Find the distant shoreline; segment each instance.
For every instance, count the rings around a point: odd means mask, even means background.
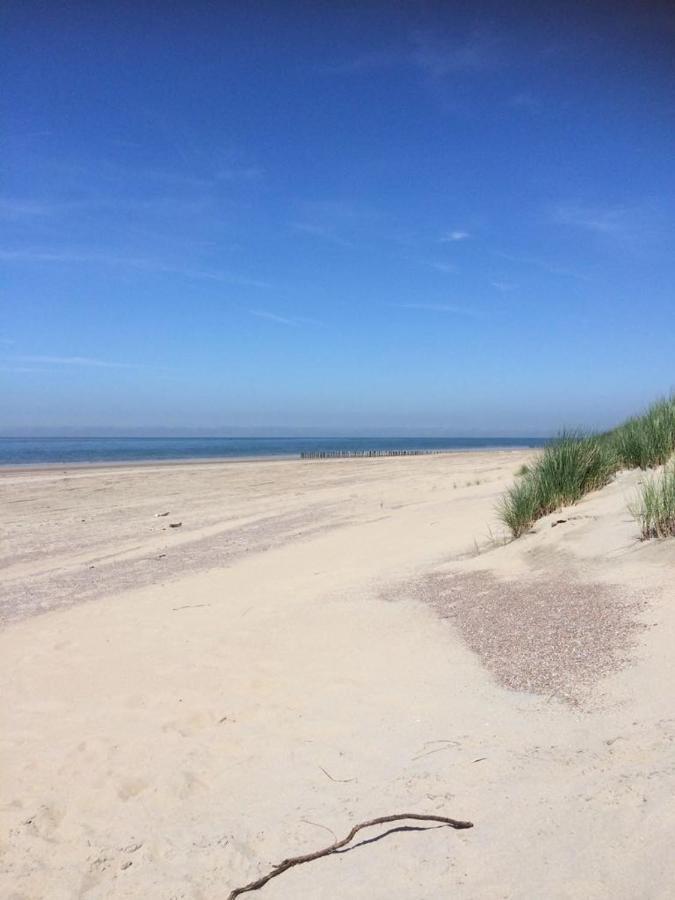
[[[523,446],[505,445],[490,447],[474,447],[439,450],[432,453],[411,454],[398,456],[394,455],[337,457],[303,459],[297,454],[277,455],[253,455],[203,458],[151,459],[140,460],[80,461],[52,462],[27,464],[23,463],[0,463],[0,473],[27,474],[36,472],[65,471],[82,471],[108,469],[121,470],[158,467],[166,468],[175,467],[194,467],[199,465],[212,466],[224,464],[294,462],[307,464],[336,463],[353,463],[366,461],[399,460],[408,460],[468,454],[490,454],[498,452],[506,452],[513,453],[541,449],[536,446]]]
[[[377,457],[501,449],[529,449],[544,446],[547,439],[528,437],[496,438],[385,437],[345,438],[325,436],[313,438],[0,438],[0,469],[103,465],[107,466],[188,463],[269,459],[295,459],[316,457],[339,458],[370,456]]]

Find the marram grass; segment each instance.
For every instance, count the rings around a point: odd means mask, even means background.
[[[646,469],[665,464],[675,452],[675,395],[654,404],[642,415],[631,419],[609,432],[602,434],[589,434],[581,432],[565,432],[549,445],[527,471],[519,470],[517,482],[508,489],[499,501],[497,513],[514,538],[529,530],[536,520],[563,506],[574,504],[586,494],[607,484],[619,469],[628,468]],[[638,515],[642,525],[643,538],[675,533],[675,470],[669,470],[660,480],[645,482]]]
[[[539,507],[536,494],[536,484],[533,478],[525,476],[507,490],[498,503],[497,511],[500,519],[509,529],[514,538],[518,537],[530,528],[539,515]]]
[[[642,540],[675,536],[675,465],[671,464],[658,475],[646,477],[641,487],[637,503],[631,507],[631,512],[640,524]]]
[[[671,397],[657,402],[650,407],[644,415],[630,419],[610,433],[611,438],[623,468],[637,468],[646,469],[665,464],[675,449],[675,398]]]
[[[545,448],[541,456],[502,497],[498,507],[499,516],[516,538],[529,529],[536,520],[562,506],[577,502],[583,495],[608,483],[616,470],[616,455],[611,445],[591,435],[586,435],[579,432],[565,432]]]

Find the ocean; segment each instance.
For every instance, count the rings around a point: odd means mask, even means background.
[[[336,437],[235,437],[62,437],[28,438],[10,437],[0,439],[0,465],[26,466],[52,464],[121,463],[182,460],[200,460],[268,457],[299,457],[303,453],[340,452],[348,454],[371,451],[453,451],[504,448],[523,448],[544,446],[546,440],[539,438],[525,438],[363,437],[352,438]]]

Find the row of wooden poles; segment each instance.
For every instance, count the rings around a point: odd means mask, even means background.
[[[366,457],[386,457],[415,456],[443,452],[439,450],[407,449],[390,450],[382,449],[370,449],[368,450],[334,450],[302,451],[300,455],[301,459],[316,459],[339,458]]]

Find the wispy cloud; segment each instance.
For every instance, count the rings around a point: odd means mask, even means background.
[[[480,72],[494,68],[500,60],[500,51],[501,39],[494,33],[488,30],[478,30],[463,36],[451,36],[439,34],[433,31],[418,31],[413,34],[413,43],[412,60],[425,72],[433,78],[442,78],[452,73],[463,72]]]
[[[577,202],[562,202],[544,209],[544,215],[549,224],[593,236],[607,247],[619,252],[646,254],[669,252],[673,228],[672,212],[662,198],[646,197],[631,205],[609,204],[588,204]]]
[[[511,96],[508,102],[508,106],[518,110],[534,112],[539,111],[541,107],[541,103],[530,91],[522,91]]]
[[[480,315],[476,310],[458,305],[441,303],[440,304],[432,303],[396,303],[390,305],[396,308],[403,309],[435,312],[448,313],[473,317],[479,317]]]
[[[248,166],[244,167],[227,167],[219,170],[216,174],[216,179],[220,181],[251,181],[260,179],[265,175],[265,171],[262,167],[254,166]]]
[[[530,266],[540,269],[555,275],[570,277],[585,281],[590,280],[589,276],[584,273],[578,271],[551,261],[534,257],[515,255],[498,251],[494,254],[502,259],[519,264]]]
[[[316,320],[300,316],[283,316],[267,310],[255,309],[251,309],[247,311],[253,316],[271,321],[283,325],[296,327],[303,325],[316,325],[321,324]]]
[[[515,289],[519,286],[515,283],[504,281],[496,280],[490,282],[491,286],[497,290],[501,292],[508,292]]]
[[[55,207],[47,203],[24,199],[10,198],[0,198],[0,217],[7,218],[24,218],[43,217],[52,215],[55,211]]]
[[[125,165],[110,159],[101,159],[93,166],[89,164],[75,164],[67,162],[56,162],[51,164],[67,177],[75,177],[81,182],[88,183],[94,180],[96,184],[103,181],[123,190],[135,189],[142,184],[153,186],[153,182],[177,188],[208,188],[216,184],[213,174],[194,171],[192,167],[183,165],[179,168],[163,167],[150,167]],[[129,144],[121,143],[125,146],[137,146],[133,142]]]
[[[264,310],[249,309],[250,314],[256,317],[264,319],[285,325],[293,326],[297,324],[293,319],[286,317]]]
[[[271,286],[268,282],[215,270],[180,266],[150,258],[121,256],[97,252],[55,251],[46,251],[34,250],[0,250],[0,260],[11,262],[70,264],[98,264],[107,266],[137,269],[155,273],[175,274],[189,279],[206,280],[248,287],[267,288]]]
[[[470,233],[462,230],[454,230],[444,233],[439,240],[442,243],[447,243],[463,241],[471,237]]]
[[[218,182],[253,181],[261,179],[265,176],[265,169],[260,166],[254,165],[228,163],[220,166],[207,165],[197,166],[197,172],[183,169],[175,170],[170,169],[136,168],[124,167],[114,163],[106,162],[104,172],[110,178],[123,180],[146,181],[154,180],[180,186],[201,188],[215,186]]]
[[[84,255],[60,252],[58,253],[29,250],[0,250],[0,259],[9,262],[17,261],[22,262],[81,262],[90,260],[92,258]]]
[[[291,227],[296,231],[318,238],[322,239],[342,247],[353,247],[352,243],[334,233],[332,229],[327,226],[316,223],[308,222],[292,222]]]
[[[271,283],[261,280],[222,272],[215,270],[207,270],[176,267],[169,266],[162,264],[154,267],[155,271],[174,273],[184,277],[199,280],[207,280],[246,287],[264,288],[268,288],[272,287]]]
[[[429,77],[439,79],[454,73],[476,73],[492,69],[501,63],[503,38],[490,29],[480,29],[461,34],[451,34],[428,29],[418,29],[409,35],[407,42],[398,46],[371,50],[354,57],[325,67],[325,71],[335,74],[356,74],[404,66],[416,68]]]
[[[576,227],[601,234],[613,234],[617,235],[623,233],[628,225],[626,209],[621,207],[607,207],[587,206],[572,204],[557,204],[550,213],[554,223]]]
[[[403,64],[407,61],[409,52],[406,48],[367,51],[347,60],[324,66],[324,71],[335,74],[348,74],[366,72],[393,67]]]
[[[19,141],[52,136],[55,133],[46,129],[41,131],[23,132],[19,132],[12,134],[5,135],[5,140],[15,140]]]
[[[48,203],[7,197],[4,214],[0,199],[0,215],[39,213],[64,213],[85,211],[94,214],[101,211],[130,211],[164,216],[168,215],[181,216],[217,212],[223,190],[238,183],[248,184],[262,179],[266,171],[260,166],[241,161],[231,153],[214,161],[211,154],[204,158],[200,152],[196,157],[186,156],[173,166],[144,166],[125,164],[113,159],[79,162],[51,157],[41,163],[43,173],[48,172],[55,193]]]
[[[456,272],[457,268],[454,264],[441,261],[423,261],[422,264],[437,271],[448,274]]]
[[[74,356],[28,355],[23,355],[12,357],[10,361],[21,363],[28,363],[63,366],[67,366],[113,368],[140,368],[141,364],[119,362],[90,357]]]

